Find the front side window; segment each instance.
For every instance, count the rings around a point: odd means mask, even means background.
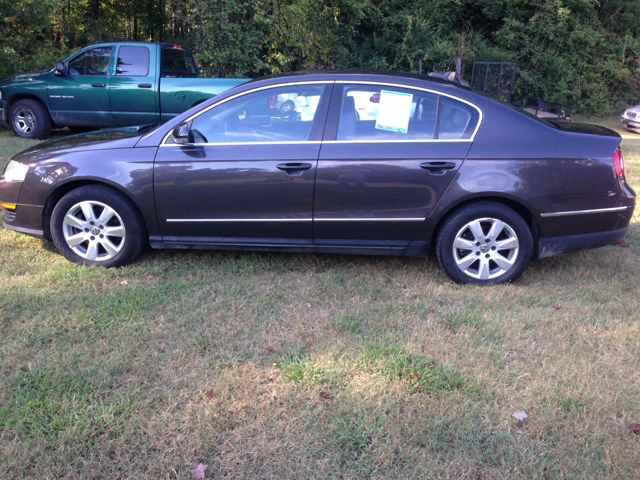
[[[87,50],[71,60],[69,63],[68,71],[70,75],[107,75],[112,51],[112,46],[106,47],[99,47]]]
[[[325,85],[291,85],[252,92],[230,100],[205,112],[193,120],[190,129],[193,143],[242,143],[308,141],[319,101]]]
[[[162,51],[162,77],[174,77],[178,78],[191,77],[197,77],[197,69],[193,58],[189,52],[185,50],[174,48],[164,48]]]
[[[337,140],[409,140],[434,139],[437,108],[437,94],[416,90],[389,86],[367,85],[344,85],[337,136]]]
[[[118,55],[116,69],[116,75],[137,76],[147,76],[149,71],[149,49],[145,47],[141,47],[121,46],[118,52]]]

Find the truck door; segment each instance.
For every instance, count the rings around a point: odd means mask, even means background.
[[[108,90],[109,80],[109,67],[112,54],[113,46],[102,46],[84,50],[69,61],[67,75],[55,75],[55,81],[47,86],[47,90],[51,106],[51,116],[56,124],[61,125],[108,127],[113,126]]]
[[[111,77],[109,85],[109,96],[112,113],[115,126],[122,126],[152,124],[159,121],[156,73],[156,62],[150,62],[151,57],[155,59],[156,45],[122,45],[118,47],[115,74]]]

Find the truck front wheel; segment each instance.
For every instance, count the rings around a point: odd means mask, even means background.
[[[30,99],[22,99],[15,102],[12,107],[10,113],[10,123],[12,130],[16,136],[29,139],[44,139],[51,133],[51,119],[47,110],[40,102]]]

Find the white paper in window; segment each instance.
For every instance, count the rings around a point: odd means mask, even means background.
[[[379,108],[376,120],[375,128],[378,129],[402,133],[407,133],[410,116],[411,116],[412,94],[388,91],[382,90],[380,97]]]

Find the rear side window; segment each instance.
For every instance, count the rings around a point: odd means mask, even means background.
[[[437,108],[437,94],[416,90],[380,85],[345,85],[343,92],[342,103],[337,136],[337,140],[352,140],[356,141],[369,140],[425,140],[434,138]]]
[[[149,71],[149,48],[144,47],[121,46],[118,52],[116,71],[116,75],[123,76],[147,76]]]
[[[193,58],[189,52],[185,50],[173,48],[166,48],[162,50],[162,77],[197,77],[197,69]]]

